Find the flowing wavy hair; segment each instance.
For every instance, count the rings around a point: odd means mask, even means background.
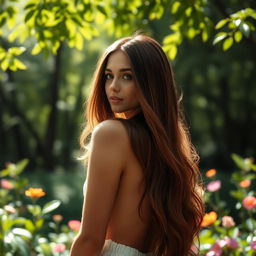
[[[141,113],[130,120],[120,119],[127,130],[133,150],[144,171],[145,183],[145,190],[142,199],[146,196],[149,198],[153,214],[154,231],[151,243],[154,256],[178,256],[199,255],[196,251],[191,249],[198,237],[204,212],[204,206],[200,192],[201,176],[198,167],[198,156],[190,140],[189,133],[184,121],[177,90],[172,69],[168,60],[159,43],[150,37],[143,35],[123,38],[117,41],[108,47],[99,61],[94,76],[91,93],[87,105],[86,114],[87,124],[80,137],[81,146],[85,149],[88,136],[97,124],[107,119],[116,118],[108,102],[105,92],[105,70],[109,56],[115,51],[120,50],[127,54],[130,60],[135,78],[136,88],[141,109]]]

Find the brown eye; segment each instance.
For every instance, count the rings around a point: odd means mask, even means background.
[[[114,76],[110,73],[106,73],[105,75],[105,79],[108,80],[112,79],[113,77]]]
[[[124,74],[123,77],[124,80],[132,80],[132,75],[130,74]]]

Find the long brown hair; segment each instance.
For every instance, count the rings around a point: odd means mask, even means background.
[[[155,226],[152,240],[153,256],[179,256],[198,255],[190,249],[199,233],[204,210],[204,206],[198,188],[201,178],[198,166],[198,157],[190,140],[188,131],[185,125],[172,70],[169,62],[159,43],[146,35],[137,35],[133,37],[127,37],[119,40],[107,48],[99,62],[93,80],[91,94],[88,101],[86,114],[87,124],[80,138],[81,146],[85,147],[87,137],[95,126],[106,119],[115,118],[107,99],[104,88],[105,80],[104,73],[110,54],[118,50],[125,52],[130,59],[136,83],[139,100],[142,112],[129,120],[120,119],[126,128],[131,141],[132,148],[140,163],[144,172],[145,182],[145,191],[142,201],[146,194],[150,201]]]

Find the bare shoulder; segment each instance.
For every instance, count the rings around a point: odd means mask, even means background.
[[[111,144],[120,142],[124,143],[124,141],[127,141],[128,143],[128,135],[126,130],[124,126],[120,121],[116,120],[106,120],[102,122],[95,127],[92,133],[92,141],[95,142],[111,142]]]

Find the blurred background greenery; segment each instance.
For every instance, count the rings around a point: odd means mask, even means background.
[[[176,81],[182,92],[185,112],[192,139],[201,157],[200,169],[216,168],[229,171],[234,167],[230,156],[232,152],[245,157],[253,157],[255,153],[256,135],[256,81],[254,77],[256,68],[256,36],[255,32],[256,2],[252,0],[229,0],[225,1],[215,0],[183,0],[125,0],[121,1],[113,0],[33,0],[29,1],[13,0],[0,0],[0,166],[4,168],[5,162],[16,162],[21,159],[28,158],[30,163],[25,174],[30,178],[32,185],[43,186],[49,197],[56,197],[64,202],[63,213],[78,218],[80,213],[82,196],[82,186],[85,176],[84,166],[75,159],[79,154],[78,138],[83,126],[83,106],[98,57],[108,45],[118,38],[130,35],[138,31],[151,35],[161,43],[171,61],[175,74]]]

